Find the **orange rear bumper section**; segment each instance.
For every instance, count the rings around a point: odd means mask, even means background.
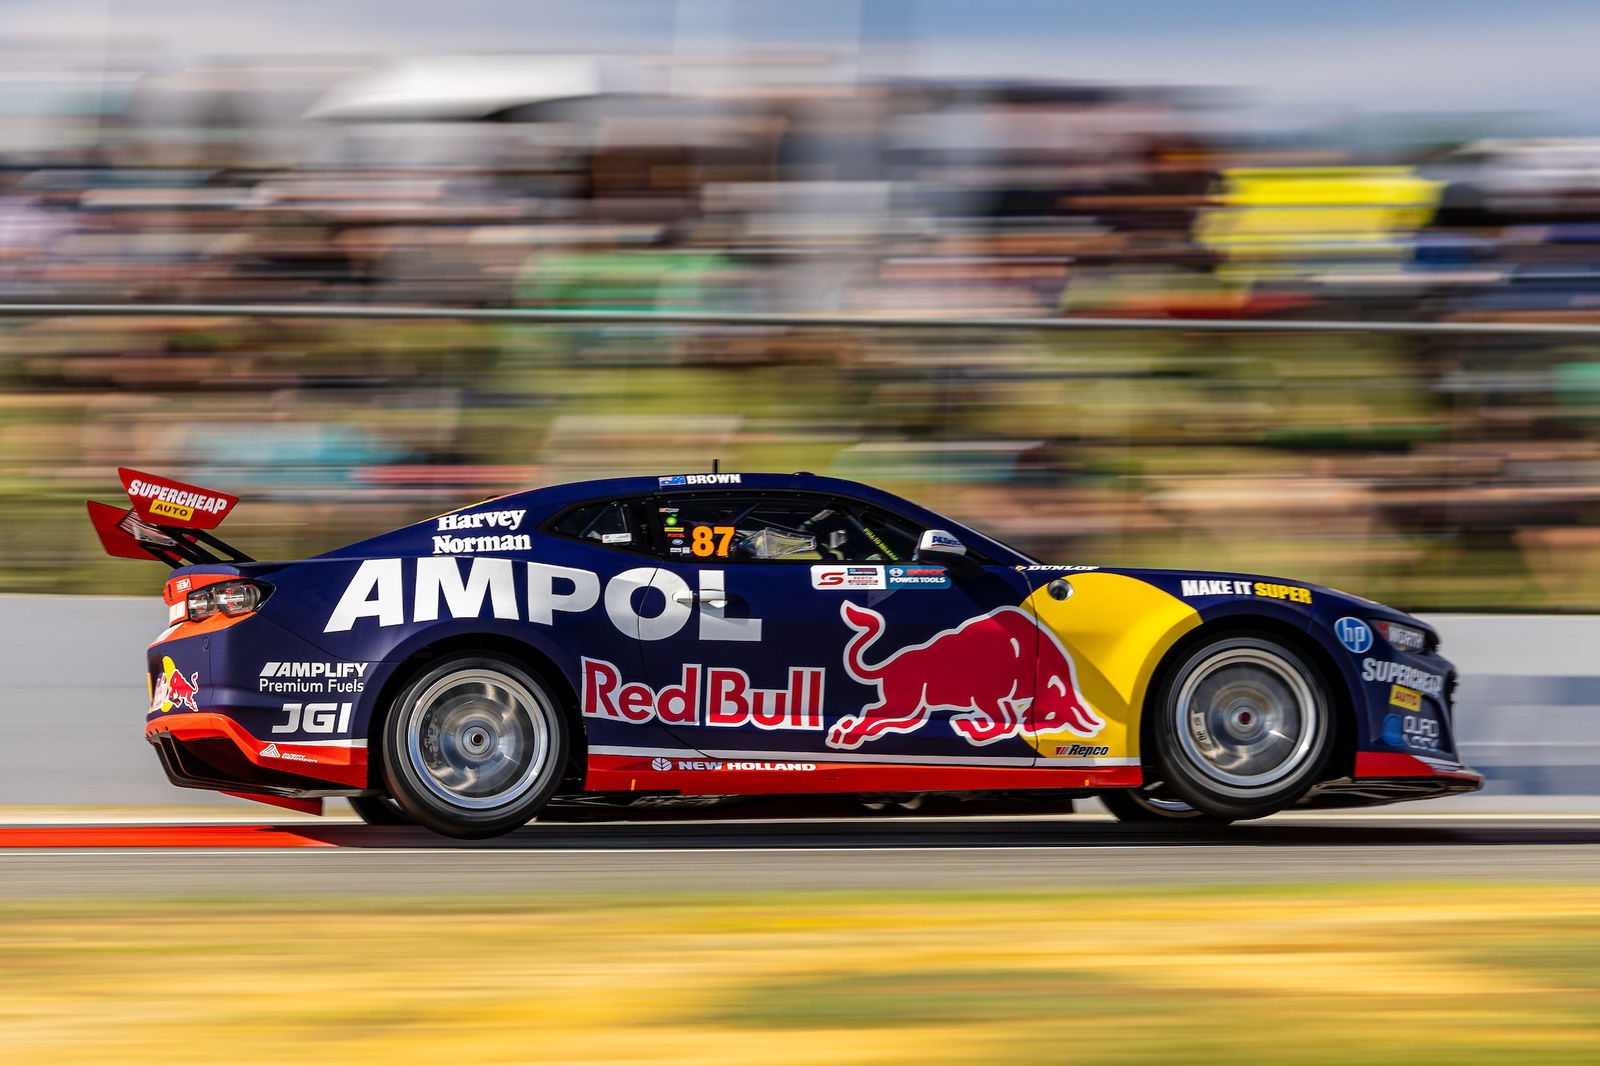
[[[224,739],[230,741],[247,760],[267,771],[323,780],[337,786],[364,789],[368,781],[368,751],[363,745],[310,745],[256,739],[232,719],[220,714],[200,712],[170,714],[150,722],[144,731],[147,740],[164,733],[179,742]]]

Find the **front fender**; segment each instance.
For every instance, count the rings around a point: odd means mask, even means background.
[[[1139,761],[1140,719],[1148,686],[1161,657],[1180,639],[1203,622],[1197,609],[1141,578],[1104,571],[1064,573],[1057,575],[1071,586],[1071,595],[1060,600],[1048,590],[1054,578],[1049,576],[1024,600],[1024,607],[1033,614],[1041,630],[1040,640],[1055,639],[1071,661],[1082,698],[1106,725],[1089,743],[1107,750],[1095,753],[1097,759]],[[1027,738],[1044,759],[1081,757],[1086,748],[1085,737],[1062,731]]]

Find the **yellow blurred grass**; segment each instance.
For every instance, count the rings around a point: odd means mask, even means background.
[[[1600,891],[1584,887],[1423,886],[1169,891],[883,895],[752,894],[744,897],[402,900],[273,900],[256,903],[15,904],[0,908],[0,1059],[12,1064],[343,1063],[793,1064],[966,1063],[1590,1063],[1600,1058]]]

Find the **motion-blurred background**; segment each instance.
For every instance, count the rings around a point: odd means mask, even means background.
[[[1534,322],[1600,322],[1600,77],[1584,52],[1600,21],[1589,5],[1450,3],[1308,5],[837,0],[785,6],[718,0],[422,4],[70,0],[0,7],[0,301],[359,304],[924,315]],[[157,575],[102,557],[80,507],[85,496],[117,497],[113,468],[124,462],[243,495],[228,535],[259,557],[302,556],[498,491],[595,475],[705,469],[804,469],[861,478],[913,495],[1051,560],[1281,571],[1421,608],[1600,608],[1600,338],[1162,332],[591,327],[66,315],[0,321],[0,591],[148,593]]]
[[[142,643],[161,628],[160,567],[103,557],[81,501],[120,499],[119,464],[240,494],[224,535],[260,559],[305,556],[509,489],[595,476],[725,470],[811,470],[868,480],[949,512],[1050,561],[1246,570],[1330,584],[1433,614],[1463,675],[1457,714],[1463,753],[1491,779],[1485,795],[1339,826],[1293,818],[1183,840],[1076,818],[986,822],[732,827],[654,839],[651,826],[535,826],[492,852],[362,845],[271,854],[185,847],[0,854],[0,1039],[7,1064],[602,1063],[877,1066],[1594,1063],[1600,1042],[1600,932],[1590,812],[1600,791],[1600,619],[1553,616],[1600,609],[1600,335],[1385,334],[1363,323],[1600,323],[1600,9],[1589,0],[1343,0],[1339,3],[1029,0],[0,0],[0,303],[290,304],[879,315],[1348,323],[1309,332],[811,328],[63,314],[0,317],[0,594],[0,637],[10,714],[0,756],[0,819],[111,819],[103,806],[212,800],[168,787],[142,741]],[[1565,819],[1527,826],[1484,810],[1561,810]]]

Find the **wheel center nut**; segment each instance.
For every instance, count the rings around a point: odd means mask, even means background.
[[[493,746],[493,739],[490,733],[482,727],[472,727],[465,731],[461,739],[462,750],[468,755],[475,758],[480,757],[488,753]]]
[[[1230,730],[1235,736],[1244,737],[1252,737],[1261,731],[1259,714],[1252,708],[1248,707],[1236,708],[1229,716],[1228,723]]]

